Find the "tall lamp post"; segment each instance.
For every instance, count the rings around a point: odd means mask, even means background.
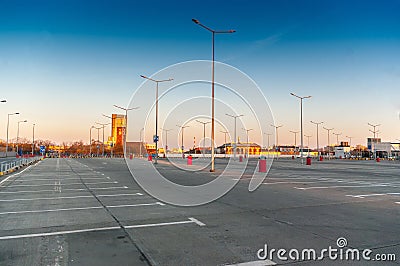
[[[215,34],[226,34],[233,33],[236,31],[234,30],[219,30],[217,31],[210,28],[206,26],[201,23],[196,19],[192,19],[193,22],[198,25],[211,32],[212,34],[212,111],[211,132],[211,170],[209,171],[213,172],[215,171],[214,166],[214,123],[215,125],[214,118],[215,109],[214,104],[214,67],[215,55],[214,51],[215,41]]]
[[[205,145],[206,137],[206,133],[205,129],[207,124],[212,123],[210,122],[203,122],[199,120],[196,120],[197,122],[202,124],[203,126],[203,157],[205,157]]]
[[[190,127],[188,126],[184,126],[176,125],[176,126],[181,128],[181,142],[182,146],[181,144],[182,152],[182,158],[184,158],[184,128]]]
[[[299,131],[290,131],[292,130],[288,131],[294,134],[294,143],[295,149],[296,151],[297,141],[297,133],[298,135]]]
[[[14,115],[18,115],[21,113],[18,112],[14,113],[8,114],[7,123],[6,141],[6,151],[5,155],[7,158],[8,149],[9,133],[9,122],[10,116]]]
[[[380,124],[374,124],[368,123],[369,126],[373,127],[373,130],[370,130],[370,133],[371,131],[374,135],[373,146],[372,144],[373,152],[372,150],[374,157],[375,160],[376,158],[375,145],[376,139],[375,141],[376,135],[379,131],[380,130],[376,130],[376,127],[380,126]]]
[[[329,128],[323,127],[323,129],[327,130],[328,143],[327,148],[328,146],[328,159],[330,159],[330,153],[331,155],[330,148],[330,131],[334,129],[335,128]]]
[[[350,136],[347,136],[346,134],[346,138],[350,139],[349,140],[349,145],[351,149],[352,138],[354,137]]]
[[[240,114],[242,115],[231,115],[226,113],[226,115],[231,117],[234,118],[234,140],[233,144],[234,154],[234,160],[236,160],[237,148],[237,118],[244,116],[244,115]]]
[[[99,134],[101,127],[93,127],[98,131],[97,134],[98,132],[97,137],[98,135],[97,142],[97,146],[96,144],[97,152],[97,158],[99,155],[99,146],[98,148],[99,144],[98,146],[99,142]]]
[[[90,137],[89,144],[89,155],[91,158],[92,154],[92,129],[96,127],[92,126],[90,128],[90,135],[89,139]]]
[[[247,139],[247,158],[249,155],[249,151],[250,147],[249,140],[249,131],[251,131],[254,129],[248,129],[242,128],[246,131]]]
[[[275,128],[275,135],[276,139],[275,146],[275,151],[277,151],[279,145],[278,142],[279,138],[278,140],[278,129],[284,125],[278,125],[280,126],[272,125],[271,123],[271,126]],[[277,154],[278,156],[278,153]]]
[[[307,143],[308,153],[308,158],[310,155],[310,148],[309,143],[310,137],[313,137],[310,135],[303,135],[308,139]]]
[[[20,123],[25,123],[29,121],[25,120],[21,120],[23,121],[18,121],[17,134],[16,146],[17,154],[19,154],[19,131]]]
[[[102,142],[102,155],[104,158],[104,147],[105,149],[104,144],[104,128],[111,123],[101,123],[95,122],[96,124],[101,125],[102,129],[103,129],[102,134],[102,139],[103,137]]]
[[[114,107],[125,111],[125,122],[124,139],[124,147],[123,145],[124,158],[125,160],[126,152],[126,146],[127,138],[128,122],[128,111],[134,110],[139,108],[140,107],[127,108],[121,107],[117,105],[114,105]]]
[[[34,155],[35,139],[35,123],[33,123],[32,132],[32,153],[31,151],[32,156]]]
[[[309,121],[312,123],[316,125],[317,131],[317,136],[316,134],[317,138],[316,136],[317,145],[318,159],[319,160],[320,160],[320,156],[319,143],[319,125],[322,124],[323,124],[323,122],[319,122]]]
[[[341,134],[342,136],[342,133],[335,133],[333,132],[334,135],[336,135],[337,141],[337,146],[339,146],[339,143],[338,138]]]
[[[299,99],[300,99],[300,116],[301,134],[301,163],[303,164],[303,131],[303,99],[311,98],[311,96],[306,96],[302,97],[297,95],[293,93],[290,93],[290,95],[291,95]]]
[[[265,133],[263,134],[267,135],[267,154],[269,158],[270,141],[270,136],[273,134],[269,133]]]
[[[156,83],[156,108],[155,131],[155,137],[154,141],[155,143],[155,147],[156,153],[154,165],[158,163],[158,140],[159,142],[158,135],[158,103],[159,99],[158,94],[158,87],[159,83],[164,82],[172,81],[174,79],[170,78],[165,80],[156,80],[143,75],[139,75],[143,78],[152,81]]]
[[[224,133],[224,148],[225,146],[224,151],[225,156],[224,156],[226,159],[226,150],[227,152],[226,146],[227,142],[226,141],[226,137],[229,132],[227,131],[221,131],[219,132]]]
[[[167,154],[168,150],[168,132],[172,130],[173,129],[163,129],[161,130],[165,131],[165,154]]]

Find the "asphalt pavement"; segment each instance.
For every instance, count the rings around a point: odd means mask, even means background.
[[[204,205],[195,207],[178,207],[167,204],[147,194],[134,180],[123,159],[63,159],[55,158],[45,160],[0,179],[0,265],[273,265],[277,264],[306,265],[400,265],[400,162],[349,161],[337,160],[313,162],[311,166],[302,165],[299,160],[280,159],[274,161],[266,179],[256,191],[248,192],[248,185],[257,166],[257,160],[250,160],[243,175],[227,177],[238,181],[235,187],[220,199]],[[343,251],[350,249],[371,250],[371,261],[361,260],[330,259],[327,253],[323,253],[320,259],[295,260],[276,255],[279,248],[287,250],[286,257],[291,249],[304,250],[314,249],[318,252],[328,247],[339,248],[337,240],[346,241]],[[210,173],[207,168],[193,172],[183,170],[162,159],[156,167],[168,180],[184,185],[200,185],[214,180],[224,168],[227,161],[219,158],[216,162],[216,172]],[[275,253],[263,260],[257,255],[263,255],[266,246],[268,252],[275,248]],[[152,164],[142,159],[134,159],[137,164]],[[393,259],[394,255],[397,260],[381,262],[377,258]]]

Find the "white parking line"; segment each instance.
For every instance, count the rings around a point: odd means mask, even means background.
[[[400,195],[400,193],[396,192],[391,192],[393,193],[376,193],[372,194],[356,195],[345,195],[349,197],[360,198],[371,197],[375,196],[379,196],[394,195]]]
[[[39,233],[31,234],[17,235],[1,236],[0,239],[1,240],[17,239],[24,238],[40,237],[47,236],[61,235],[78,233],[91,232],[122,229],[118,226],[113,226],[115,227],[110,227],[94,228],[75,230],[63,231]],[[187,220],[185,221],[173,222],[165,223],[151,224],[133,225],[123,226],[123,228],[131,229],[132,228],[136,228],[155,227],[160,226],[173,225],[184,224],[193,223],[197,224],[197,223],[191,220]],[[197,221],[199,221],[197,219],[193,218],[191,218]]]
[[[25,193],[31,193],[48,192],[56,192],[53,190],[39,190],[35,191],[36,190],[32,191],[0,191],[0,193],[4,194],[8,194]],[[127,186],[123,186],[121,187],[115,187],[97,188],[91,188],[89,189],[96,190],[100,190],[117,189],[128,189],[128,187]],[[63,192],[68,191],[87,191],[86,187],[81,189],[63,189]]]
[[[42,210],[36,210],[18,211],[4,212],[0,212],[0,215],[21,214],[30,213],[43,213],[52,212],[71,211],[97,209],[102,209],[105,207],[101,206],[93,206],[91,207],[87,207],[67,208],[54,209]],[[122,205],[106,206],[109,208],[116,208],[131,207],[135,207],[148,206],[157,205],[164,206],[165,204],[158,202],[154,202],[156,203],[146,203],[138,204],[126,205]]]
[[[400,204],[400,202],[395,202],[396,204]]]
[[[54,184],[37,184],[35,185],[13,185],[7,186],[8,188],[15,187],[27,187],[50,186],[54,186]],[[119,182],[115,181],[103,181],[105,182],[88,183],[84,183],[87,185],[105,184],[116,184]],[[63,180],[59,180],[60,184],[57,184],[62,186],[75,185],[82,185],[82,183],[68,183],[62,184],[60,181],[62,181]]]
[[[59,180],[63,181],[70,180],[80,180],[80,178],[56,178],[52,177],[54,178],[47,178],[35,179],[33,178],[29,180],[30,179],[19,179],[18,182],[28,182],[45,181],[50,181]],[[102,177],[83,177],[81,178],[85,180],[88,179],[100,179],[104,180],[104,178]]]
[[[67,199],[86,198],[95,198],[91,195],[83,195],[79,196],[71,196],[51,197],[34,198],[30,198],[24,199],[25,198],[17,199],[8,199],[0,200],[0,202],[7,202],[22,201],[26,201],[45,200],[50,200]],[[98,197],[110,197],[129,196],[143,196],[143,194],[141,193],[136,193],[132,194],[119,194],[99,195],[95,195]]]
[[[227,266],[263,266],[276,265],[276,263],[270,260],[266,259],[267,260],[262,260],[246,262],[242,263],[226,265]]]
[[[384,187],[389,186],[386,184],[379,184],[375,185],[371,185],[353,186],[349,185],[339,186],[328,186],[310,187],[294,187],[295,189],[304,190],[319,189],[323,189],[340,188],[351,188],[368,187]]]

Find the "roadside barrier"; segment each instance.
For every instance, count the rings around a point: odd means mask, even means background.
[[[28,157],[15,159],[5,162],[0,163],[0,176],[13,172],[24,166],[27,166],[42,159],[41,155],[36,157]]]

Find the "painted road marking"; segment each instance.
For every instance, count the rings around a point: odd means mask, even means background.
[[[270,260],[266,259],[267,260],[262,260],[247,262],[235,264],[225,265],[228,266],[263,266],[276,265],[276,263]]]
[[[33,179],[22,179],[24,180],[19,179],[18,182],[28,182],[45,181],[54,181],[55,178],[45,178],[37,179],[31,178]],[[82,179],[105,179],[102,177],[82,177]],[[62,178],[61,181],[72,180],[80,180],[80,178]],[[57,179],[59,179],[58,177]]]
[[[52,186],[56,184],[37,184],[35,185],[13,185],[7,186],[8,188],[15,187],[28,187],[45,186]],[[103,181],[105,182],[87,183],[84,184],[88,185],[105,184],[116,184],[119,182],[115,181]],[[68,183],[62,184],[60,181],[62,180],[56,182],[58,182],[57,186],[58,185],[64,186],[73,185],[82,185],[82,183]]]
[[[86,207],[66,208],[55,209],[41,210],[34,210],[20,211],[0,212],[0,215],[18,214],[31,213],[41,213],[52,212],[71,211],[82,210],[99,209],[103,209],[104,207],[102,206],[93,206],[91,207]],[[113,208],[133,207],[150,206],[155,205],[159,205],[164,206],[165,204],[158,202],[154,202],[156,203],[145,203],[139,204],[125,205],[121,205],[107,206],[105,207]]]
[[[303,190],[318,189],[322,189],[339,188],[351,188],[368,187],[378,187],[389,186],[386,184],[379,184],[375,185],[371,185],[355,186],[348,185],[342,186],[331,186],[309,187],[293,187],[296,189]]]
[[[376,193],[372,194],[356,195],[345,195],[349,197],[360,198],[370,197],[377,196],[394,195],[400,195],[400,193],[396,192],[392,192],[394,193]]]
[[[0,191],[0,193],[6,194],[19,193],[30,193],[47,192],[54,192],[54,190],[38,190],[36,191]],[[127,186],[123,186],[121,187],[115,187],[97,188],[90,188],[88,189],[96,190],[100,190],[117,189],[128,189],[128,187]],[[66,191],[87,191],[86,187],[81,189],[63,189],[64,193]]]
[[[24,201],[44,200],[48,200],[67,199],[86,198],[95,198],[91,195],[83,195],[79,196],[71,196],[51,197],[36,198],[20,199],[8,199],[0,200],[0,202],[5,202]],[[98,197],[110,197],[129,196],[143,196],[143,194],[141,193],[136,193],[132,194],[119,194],[99,195],[95,195]]]
[[[400,202],[395,202],[396,204],[400,204]]]
[[[121,229],[121,227],[117,226],[113,226],[115,227],[110,227],[94,228],[75,230],[65,231],[61,231],[42,233],[31,234],[17,235],[2,236],[1,235],[0,240],[5,240],[14,239],[27,238],[38,237],[49,236],[69,234],[100,231],[110,230],[114,230]],[[190,220],[182,221],[165,223],[151,224],[132,225],[124,226],[122,227],[127,229],[132,228],[140,228],[151,227],[171,225],[186,224],[192,223],[196,224],[200,226],[204,226],[205,224],[192,217],[188,219]]]

